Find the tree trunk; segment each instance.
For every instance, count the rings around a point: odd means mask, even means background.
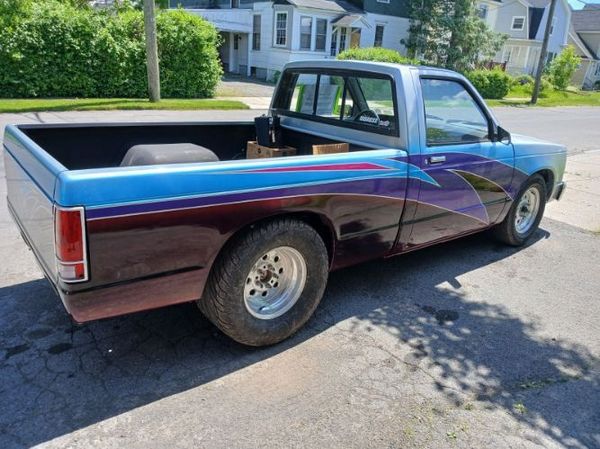
[[[156,25],[155,16],[155,0],[144,0],[145,41],[146,45],[147,73],[149,98],[151,102],[156,102],[160,101],[160,80],[158,54]]]

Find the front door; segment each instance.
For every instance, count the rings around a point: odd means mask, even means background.
[[[412,160],[426,175],[421,179],[417,198],[410,198],[417,203],[408,245],[418,246],[489,226],[497,220],[510,197],[507,192],[513,175],[513,146],[509,144],[491,141],[490,135],[493,131],[491,119],[480,105],[466,84],[457,79],[449,79],[424,77],[419,80],[424,104],[425,126],[426,132],[421,144],[421,155]]]

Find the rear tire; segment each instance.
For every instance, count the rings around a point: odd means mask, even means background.
[[[326,247],[318,233],[309,225],[301,221],[289,219],[278,219],[252,228],[237,237],[228,245],[216,261],[206,286],[204,295],[197,303],[203,314],[225,334],[240,343],[252,346],[261,346],[275,344],[289,337],[302,327],[311,316],[322,298],[328,277],[328,257]]]
[[[537,229],[544,213],[547,195],[545,180],[539,175],[534,175],[526,182],[513,202],[509,211],[504,220],[493,228],[494,236],[502,242],[512,246],[523,246]]]

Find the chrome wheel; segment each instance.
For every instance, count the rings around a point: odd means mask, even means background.
[[[525,234],[530,230],[537,217],[540,205],[540,194],[539,190],[532,186],[523,194],[518,204],[515,217],[515,230],[520,234]]]
[[[290,310],[300,297],[306,282],[307,269],[305,260],[301,253],[292,247],[282,246],[269,251],[256,261],[246,278],[244,289],[244,303],[248,312],[256,318],[265,320],[277,318]]]

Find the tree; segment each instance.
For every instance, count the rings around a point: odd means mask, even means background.
[[[475,0],[423,0],[410,3],[410,17],[409,38],[403,42],[406,46],[410,56],[422,59],[427,63],[459,71],[465,71],[475,68],[480,60],[490,59],[502,46],[507,37],[494,32],[477,16],[475,8]]]
[[[564,90],[568,87],[570,81],[573,75],[581,63],[581,58],[576,54],[575,49],[572,45],[569,45],[555,58],[551,62],[548,71],[553,84],[557,89]]]

